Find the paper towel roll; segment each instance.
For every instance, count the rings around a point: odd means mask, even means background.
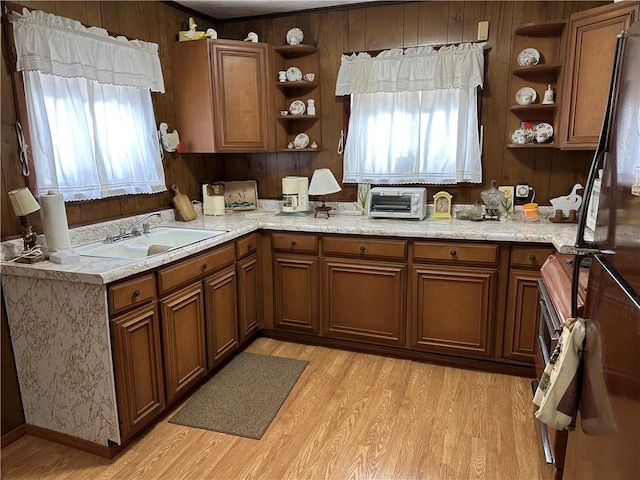
[[[66,250],[71,248],[68,227],[68,223],[64,203],[63,196],[50,191],[49,193],[39,197],[41,208],[41,214],[48,251],[57,251]]]

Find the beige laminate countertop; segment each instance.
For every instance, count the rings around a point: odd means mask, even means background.
[[[578,225],[552,223],[546,218],[537,223],[526,223],[514,220],[475,222],[453,219],[438,219],[428,218],[422,221],[376,219],[339,212],[331,215],[330,219],[316,218],[312,215],[300,217],[278,215],[275,211],[263,210],[230,213],[219,217],[199,215],[198,219],[188,222],[174,221],[174,210],[164,210],[160,219],[151,219],[151,226],[173,226],[217,230],[228,230],[225,234],[177,249],[142,259],[121,259],[90,257],[82,257],[79,263],[63,265],[45,261],[30,265],[6,261],[1,261],[2,275],[13,275],[72,282],[105,284],[167,264],[229,241],[260,229],[279,231],[365,235],[427,239],[496,241],[520,243],[540,243],[551,244],[561,253],[572,253]],[[93,242],[115,234],[120,226],[125,226],[141,216],[89,226],[70,230],[71,244],[75,246]],[[1,243],[3,259],[11,258],[19,251],[20,240]]]

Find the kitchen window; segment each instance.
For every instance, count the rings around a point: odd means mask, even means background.
[[[484,62],[483,51],[484,43],[445,46],[436,51],[433,47],[388,50],[373,57],[366,53],[343,55],[336,88],[336,95],[351,95],[351,106],[347,140],[344,153],[344,183],[398,184],[452,184],[462,182],[480,183],[482,179],[481,150],[478,116],[478,88],[482,87]]]
[[[17,68],[23,75],[33,158],[38,196],[52,190],[61,193],[66,201],[95,199],[127,194],[155,193],[166,190],[165,180],[150,91],[165,92],[156,44],[109,36],[105,30],[94,27],[86,27],[76,21],[43,12],[24,9],[22,14],[12,13],[10,19],[13,26],[17,58]]]

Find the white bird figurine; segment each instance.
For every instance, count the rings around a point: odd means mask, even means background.
[[[175,152],[178,148],[180,141],[178,132],[175,130],[169,134],[168,129],[168,125],[163,122],[159,126],[161,140],[164,148],[167,152]]]
[[[206,31],[205,36],[210,37],[208,38],[216,39],[218,38],[217,33],[217,31],[212,28],[208,28]]]
[[[580,183],[576,183],[573,188],[569,195],[565,195],[550,199],[550,202],[555,210],[562,210],[563,217],[568,217],[571,209],[572,210],[578,211],[582,203],[582,196],[578,195],[577,191],[584,188]]]
[[[186,37],[190,39],[194,39],[196,35],[196,32],[197,24],[193,23],[190,26],[189,30],[184,34],[185,36]]]
[[[254,32],[249,32],[247,36],[244,40],[245,41],[258,42],[258,35]]]

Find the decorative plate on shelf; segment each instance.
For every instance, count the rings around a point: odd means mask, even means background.
[[[292,115],[302,115],[305,113],[306,107],[305,103],[300,100],[295,100],[290,104],[289,109],[289,110]]]
[[[513,143],[516,144],[523,144],[527,143],[527,135],[526,131],[522,128],[517,128],[511,132],[510,137]]]
[[[537,143],[543,143],[547,142],[551,140],[553,136],[553,128],[550,124],[543,122],[536,124],[533,130],[534,137]]]
[[[537,98],[537,94],[535,90],[531,87],[527,86],[520,88],[517,92],[515,96],[516,103],[520,105],[526,105],[531,104],[536,102]],[[531,100],[527,103],[526,98],[530,96]]]
[[[534,48],[525,48],[519,53],[517,57],[517,61],[518,65],[522,67],[536,65],[540,62],[540,54],[538,50]]]
[[[294,27],[289,30],[286,35],[286,40],[289,45],[297,45],[301,43],[302,43],[304,36],[302,30],[296,27]]]
[[[294,139],[293,143],[295,148],[301,148],[299,149],[306,148],[309,144],[309,138],[307,134],[305,133],[299,133]]]
[[[287,69],[286,73],[286,77],[288,81],[298,81],[302,80],[302,73],[300,69],[296,67],[291,67]]]

